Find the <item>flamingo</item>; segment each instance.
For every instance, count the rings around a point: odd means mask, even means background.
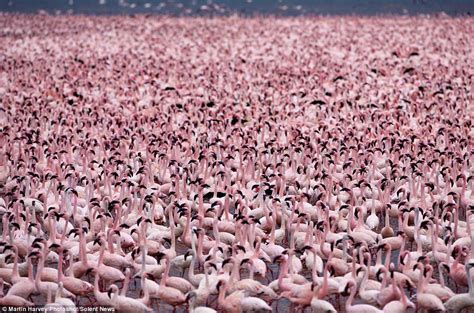
[[[345,17],[295,18],[219,16],[232,14],[229,8],[211,2],[197,11],[214,17],[191,18],[186,4],[170,3],[153,8],[160,11],[173,7],[180,17],[138,15],[130,16],[46,15],[2,14],[0,93],[0,209],[2,228],[0,236],[0,273],[5,293],[0,300],[5,306],[43,304],[46,310],[76,310],[78,304],[106,306],[121,311],[149,311],[164,304],[177,308],[188,304],[190,311],[270,311],[270,302],[289,298],[292,310],[333,311],[342,302],[348,311],[403,312],[411,308],[461,311],[470,305],[474,252],[473,211],[473,121],[469,44],[472,25],[469,17]],[[456,288],[450,289],[442,273],[447,273]],[[344,290],[351,293],[346,304],[339,298]],[[306,11],[304,6],[295,6],[292,13]],[[126,11],[136,5],[120,1]],[[277,10],[290,12],[292,8],[282,4]],[[131,292],[137,282],[144,293]]]
[[[263,300],[255,297],[247,297],[243,291],[238,291],[231,294],[226,297],[225,294],[227,287],[227,283],[221,279],[217,285],[217,290],[219,291],[219,295],[218,300],[219,306],[223,307],[226,311],[231,312],[237,312],[241,311],[245,312],[252,311],[258,311],[262,312],[267,311],[272,311],[271,307]]]

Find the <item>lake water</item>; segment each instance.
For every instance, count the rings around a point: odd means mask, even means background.
[[[179,1],[171,0],[164,1],[156,0],[0,0],[0,11],[9,12],[33,13],[43,11],[50,13],[95,14],[161,14],[184,15],[227,15],[235,13],[246,15],[270,14],[275,15],[312,15],[316,14],[329,15],[367,15],[390,14],[434,14],[442,12],[451,15],[462,15],[474,13],[474,0],[362,0],[358,1],[338,0],[183,0]]]

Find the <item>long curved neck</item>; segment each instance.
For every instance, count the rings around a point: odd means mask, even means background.
[[[283,204],[281,207],[281,220],[280,229],[281,231],[285,231],[286,229],[286,207],[285,209],[286,204]]]
[[[385,227],[388,227],[386,228],[390,227],[390,218],[389,211],[388,207],[385,211]],[[399,228],[401,226],[400,222],[399,224]]]
[[[440,281],[440,285],[444,288],[445,286],[445,282],[443,272],[443,264],[444,266],[443,262],[440,262],[438,266],[438,270],[440,274],[439,277]],[[449,259],[449,254],[448,257]]]
[[[292,259],[293,261],[293,254],[290,249],[288,256],[288,267],[290,275],[293,275],[294,273],[294,269]]]
[[[460,237],[458,232],[459,216],[458,209],[455,209],[454,212],[454,235],[455,239],[458,239]],[[469,225],[469,224],[470,223],[466,224]]]
[[[47,289],[47,303],[52,303],[52,294],[51,289],[49,286]],[[56,294],[57,296],[57,293]]]
[[[81,229],[79,233],[80,237],[79,251],[80,257],[79,255],[81,262],[85,265],[87,265],[86,249],[86,245],[83,231]]]
[[[414,239],[416,243],[417,247],[417,253],[421,255],[422,253],[422,242],[421,242],[419,230],[417,232],[418,226],[415,226],[415,230],[416,234],[415,235],[415,239]]]
[[[150,296],[149,292],[148,285],[146,282],[146,280],[145,276],[142,276],[142,278],[141,283],[143,287],[144,295],[142,299],[142,302],[146,304],[148,304],[150,301]]]
[[[222,286],[219,290],[218,301],[219,305],[223,305],[221,304],[224,303],[225,299],[226,286]]]
[[[385,258],[385,262],[384,267],[388,269],[390,264],[391,255],[391,251],[392,249],[390,245],[387,245],[387,252]]]
[[[176,252],[176,242],[175,229],[175,225],[173,216],[170,212],[170,222],[171,240],[171,245],[170,249],[174,252]],[[171,210],[170,211],[171,213]]]
[[[351,306],[352,308],[352,303],[356,293],[356,288],[357,290],[356,286],[354,286],[351,288],[351,292],[349,298],[347,299],[346,306],[346,311],[350,311]]]
[[[404,229],[408,228],[409,216],[409,214],[405,213],[404,213],[402,217],[403,221],[402,228],[403,226],[403,230]],[[415,224],[415,228],[416,230],[416,226]],[[416,217],[415,218],[416,220]],[[416,236],[416,233],[415,234]]]
[[[39,263],[35,279],[35,285],[38,286],[41,282],[41,274],[43,270],[44,266],[44,258],[43,256],[39,262]]]
[[[377,253],[377,255],[375,265],[381,265],[382,263],[382,250],[379,250]]]
[[[425,278],[426,283],[427,283],[431,280],[433,272],[433,269],[431,268],[429,268],[429,270]]]
[[[199,191],[198,196],[199,203],[198,204],[198,215],[203,217],[204,215],[204,204],[203,193],[204,191],[202,187]]]
[[[165,271],[161,280],[160,284],[161,286],[165,286],[166,284],[167,279],[168,279],[171,263],[168,257],[164,257],[166,258],[166,266]]]
[[[218,219],[214,219],[213,222],[213,233],[216,243],[216,247],[220,246],[220,238],[218,229],[217,220]],[[215,248],[214,250],[216,250]]]
[[[360,285],[359,290],[364,291],[366,288],[366,286],[365,286],[368,280],[368,277],[369,273],[368,268],[364,267],[363,270],[364,268],[364,275]]]
[[[349,211],[347,223],[347,232],[350,236],[352,233],[352,226],[355,222],[354,223],[355,217],[354,213],[355,207],[351,207]]]
[[[276,215],[276,211],[273,211],[272,216],[272,222],[270,235],[269,242],[270,245],[274,245],[275,243],[275,233],[277,220]]]
[[[190,216],[187,216],[186,218],[185,227],[182,235],[182,239],[184,242],[184,239],[187,235],[189,233],[190,227]],[[191,237],[191,241],[193,237],[193,236],[192,232],[190,235]]]
[[[3,229],[2,230],[2,234],[3,238],[7,238],[11,239],[9,240],[10,242],[8,243],[12,244],[12,239],[9,235],[9,230],[10,228],[8,226],[8,220],[5,214],[2,220],[2,225]]]
[[[231,275],[229,281],[229,283],[233,283],[233,282],[241,280],[240,279],[240,269],[239,264],[237,260],[234,260]]]
[[[117,303],[117,301],[119,296],[119,292],[116,288],[113,292],[113,295],[111,301],[112,299],[112,303]]]
[[[124,256],[124,253],[121,246],[122,240],[121,235],[119,235],[117,236],[116,245],[116,250],[118,255]]]
[[[405,251],[406,239],[405,235],[404,237],[403,235],[402,240],[401,246],[399,251],[399,255]]]
[[[188,272],[188,277],[191,281],[192,280],[195,278],[194,270],[195,268],[196,256],[195,253],[192,257],[190,265]]]
[[[197,255],[199,260],[202,260],[203,258],[203,244],[204,234],[200,232],[201,233],[198,233],[197,251]]]
[[[228,222],[230,219],[230,211],[229,213],[230,205],[230,200],[228,194],[226,194],[226,197],[224,203],[224,210],[225,218]]]
[[[48,220],[47,222],[49,230],[50,236],[50,241],[53,243],[55,243],[56,238],[55,237],[55,228],[53,224],[53,217],[52,219],[51,214],[48,215]]]
[[[63,260],[64,258],[62,250],[59,254],[58,267],[58,283],[62,281],[63,275]]]
[[[197,300],[191,300],[189,303],[189,313],[195,313],[195,301]]]
[[[286,260],[284,260],[281,266],[282,267],[280,270],[278,281],[278,286],[280,290],[284,290],[283,283],[283,278],[287,276],[288,274],[288,261]]]
[[[16,249],[15,248],[14,262],[13,266],[12,275],[13,278],[17,278],[19,277],[18,270],[18,253]]]
[[[381,289],[385,288],[387,284],[388,280],[388,272],[387,274],[388,268],[387,270],[384,266],[383,269],[384,269],[383,272],[383,276],[384,274],[381,285],[382,287]]]
[[[452,242],[451,237],[448,241],[447,251],[446,258],[446,262],[448,267],[450,266],[451,262],[452,245]]]
[[[420,270],[418,285],[417,288],[417,292],[422,293],[424,290],[424,275],[423,277],[424,271],[424,267],[422,264]]]
[[[33,265],[30,257],[29,259],[28,257],[27,262],[28,278],[30,282],[33,282],[34,281],[33,270]]]
[[[114,254],[115,252],[114,246],[113,243],[113,239],[111,230],[109,230],[107,238],[107,241],[109,253]]]
[[[127,270],[124,281],[123,282],[123,286],[120,292],[120,296],[126,296],[129,287],[130,277],[130,271]],[[145,288],[145,283],[144,278],[145,276],[142,272],[142,277],[141,284],[142,288]]]
[[[460,262],[460,258],[462,253],[460,252],[459,252],[454,260],[452,267],[454,268],[457,267],[457,266]]]
[[[342,241],[343,247],[343,259],[344,263],[347,263],[347,241],[346,237],[343,237]]]
[[[328,271],[327,267],[324,272],[323,281],[323,283],[321,289],[318,290],[317,296],[319,299],[323,299],[327,294],[328,288]],[[313,267],[316,267],[314,263]]]
[[[249,265],[249,279],[254,280],[254,276],[255,268],[252,260],[251,262],[250,260]]]
[[[311,250],[311,252],[313,255],[313,265],[312,270],[311,274],[312,272],[312,277],[313,281],[316,281],[318,277],[316,262],[316,252],[313,250]]]
[[[105,252],[105,247],[102,243],[100,250],[100,253],[98,262],[98,266],[102,265],[103,263],[104,256]]]
[[[208,287],[209,285],[209,274],[207,269],[205,267],[204,274],[205,278],[204,276],[205,286]]]

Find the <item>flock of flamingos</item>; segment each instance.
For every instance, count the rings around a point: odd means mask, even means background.
[[[474,308],[474,188],[473,19],[466,17],[418,17],[210,18],[53,16],[0,15],[0,215],[2,223],[0,246],[0,307],[8,309],[42,305],[47,312],[78,312],[95,307],[109,307],[118,312],[184,311],[195,312],[415,312],[471,312]]]

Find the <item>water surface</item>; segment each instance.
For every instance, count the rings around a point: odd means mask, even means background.
[[[474,0],[367,0],[353,1],[345,0],[216,0],[169,0],[165,1],[161,0],[1,0],[0,5],[0,11],[9,12],[35,13],[39,11],[50,13],[95,14],[161,14],[184,15],[227,15],[236,13],[246,15],[264,14],[281,15],[312,15],[316,14],[329,15],[369,15],[392,14],[434,14],[443,12],[450,15],[461,15],[474,13]]]

